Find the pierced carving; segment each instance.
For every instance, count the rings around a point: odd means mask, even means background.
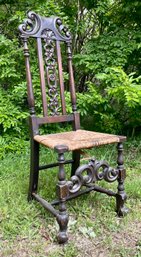
[[[27,13],[27,15],[28,19],[25,19],[23,23],[23,25],[22,23],[19,27],[20,32],[25,35],[30,36],[36,34],[39,30],[41,26],[41,20],[40,16],[35,13],[36,12],[31,11]]]
[[[52,30],[48,29],[44,29],[41,34],[43,38],[47,39],[50,40],[48,39],[53,40],[54,39],[55,41],[56,37],[55,34]]]
[[[71,193],[75,193],[79,191],[82,186],[85,186],[90,184],[91,183],[95,183],[95,182],[103,179],[108,182],[114,182],[118,177],[119,170],[109,167],[109,165],[104,161],[100,161],[93,159],[87,164],[79,166],[75,173],[75,175],[71,177],[71,180],[67,182],[70,194]]]
[[[53,116],[59,114],[59,105],[57,87],[56,69],[56,63],[54,55],[54,42],[52,39],[52,37],[56,36],[54,34],[51,30],[44,30],[43,32],[45,37],[44,39],[45,43],[44,48],[45,52],[45,56],[46,72],[48,85],[49,91],[48,89],[49,101],[48,107],[51,113],[49,114]]]
[[[92,163],[93,161],[93,169],[95,173],[96,177],[96,180],[101,180],[103,179],[108,182],[113,182],[117,179],[119,171],[118,169],[115,169],[111,167],[109,167],[108,163],[104,161],[91,160]]]

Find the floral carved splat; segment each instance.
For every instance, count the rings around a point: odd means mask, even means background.
[[[50,111],[50,115],[52,116],[59,115],[59,110],[60,108],[58,98],[57,84],[56,65],[55,55],[54,51],[55,43],[53,39],[55,38],[55,34],[51,30],[47,29],[45,30],[44,30],[42,34],[44,38],[45,43],[44,47],[45,55],[46,75],[47,77],[48,91],[49,99],[48,108]]]

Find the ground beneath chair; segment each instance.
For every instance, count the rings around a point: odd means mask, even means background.
[[[63,256],[68,257],[112,257],[127,256],[125,257],[132,256],[141,256],[141,221],[135,220],[126,227],[123,231],[117,232],[109,233],[105,230],[103,232],[103,236],[98,237],[90,238],[84,235],[80,231],[75,234],[70,233],[70,242],[64,246],[59,246],[58,244],[51,242],[47,235],[45,231],[40,233],[44,233],[44,237],[37,240],[29,240],[25,238],[18,238],[11,244],[7,240],[3,241],[3,249],[0,250],[0,257],[8,256],[15,257],[32,257],[36,256],[41,257],[47,256],[52,257],[59,257]]]

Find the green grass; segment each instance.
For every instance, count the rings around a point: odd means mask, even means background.
[[[64,246],[58,246],[56,239],[56,235],[58,227],[54,218],[47,212],[35,201],[28,203],[27,198],[29,170],[29,152],[23,155],[10,154],[0,162],[0,250],[0,256],[20,256],[41,257],[45,256],[54,257],[65,256],[63,257],[86,256],[88,255],[83,255],[87,247],[81,245],[81,241],[87,242],[87,245],[91,242],[95,245],[91,250],[98,249],[99,245],[102,250],[105,249],[105,256],[141,256],[140,246],[141,238],[137,238],[138,242],[136,247],[131,251],[129,245],[125,245],[120,242],[117,247],[113,245],[113,236],[128,232],[132,223],[141,224],[141,205],[140,201],[141,193],[141,140],[130,140],[125,146],[125,165],[127,169],[126,190],[128,197],[127,205],[131,212],[123,219],[117,218],[115,214],[115,199],[99,193],[92,193],[71,201],[67,205],[70,216],[69,229],[69,234],[70,240],[68,244]],[[40,172],[39,194],[49,200],[53,199],[55,195],[55,184],[57,180],[57,168]],[[115,166],[116,154],[116,150],[114,145],[97,148],[92,151],[88,151],[88,154],[94,156],[98,159],[104,159]],[[47,159],[47,152],[50,160],[55,160],[54,153],[43,149],[42,153],[41,162],[45,163]],[[109,184],[102,181],[101,184],[107,188],[116,190],[117,183]],[[70,172],[68,164],[66,167],[67,177]],[[89,245],[87,250],[91,249]],[[68,153],[65,157],[69,157]]]

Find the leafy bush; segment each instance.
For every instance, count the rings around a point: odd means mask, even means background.
[[[20,66],[19,62],[22,64],[20,61],[21,54],[21,50],[18,45],[18,40],[11,41],[2,35],[0,37],[0,49],[1,53],[0,60],[0,138],[1,136],[0,145],[0,154],[1,156],[8,151],[14,149],[18,151],[21,145],[22,140],[27,138],[27,134],[26,123],[25,121],[27,117],[27,112],[25,106],[25,99],[22,94],[19,94],[19,98],[16,93],[16,88],[20,83],[21,81]],[[19,144],[16,144],[18,140]]]
[[[110,0],[87,3],[89,1],[79,1],[79,5],[76,1],[60,1],[51,0],[47,1],[41,0],[40,2],[32,0],[22,2],[18,0],[6,1],[1,0],[0,16],[1,22],[0,28],[1,32],[0,39],[0,50],[1,54],[0,59],[0,136],[2,140],[0,142],[0,149],[5,153],[8,151],[17,151],[19,150],[23,140],[28,138],[27,125],[26,120],[28,112],[25,76],[25,67],[22,46],[18,33],[18,25],[22,22],[25,17],[25,12],[30,9],[42,15],[47,16],[55,15],[60,17],[68,24],[72,31],[73,42],[72,43],[74,54],[80,52],[80,54],[75,55],[74,62],[74,71],[77,88],[77,92],[78,108],[82,117],[82,125],[88,129],[104,131],[115,133],[127,133],[134,132],[140,125],[141,120],[139,113],[141,109],[140,84],[141,65],[140,67],[141,51],[140,16],[138,12],[129,15],[128,19],[124,19],[124,25],[121,21],[121,17],[126,17],[130,13],[123,1],[110,1]],[[40,89],[40,83],[38,74],[38,68],[36,62],[36,54],[33,49],[33,43],[31,42],[32,47],[30,55],[32,62],[32,70],[33,84],[36,94],[36,112],[40,113],[42,105],[40,98],[41,94]],[[71,112],[69,93],[67,91],[67,110]],[[67,73],[66,75],[65,85],[68,91]],[[138,0],[138,5],[133,7],[137,11],[140,5]],[[130,10],[132,5],[129,4]]]
[[[99,72],[103,72],[107,67],[115,66],[122,67],[127,71],[127,67],[126,66],[128,62],[128,68],[129,69],[131,70],[135,68],[132,66],[132,62],[129,63],[129,60],[133,53],[138,50],[139,58],[140,56],[140,46],[141,39],[140,32],[138,31],[131,31],[128,29],[121,29],[115,28],[115,29],[109,32],[107,32],[95,38],[95,37],[88,41],[83,48],[82,53],[75,56],[75,64],[77,68],[78,66],[78,74],[80,70],[86,73],[88,77],[88,78],[92,79],[95,74]],[[81,66],[81,70],[80,69]]]
[[[74,59],[77,72],[77,79],[81,76],[85,77],[85,83],[83,86],[83,94],[79,94],[78,98],[80,111],[82,115],[86,114],[87,116],[83,123],[86,128],[89,128],[104,131],[115,133],[122,133],[131,134],[140,126],[141,120],[138,114],[141,108],[141,92],[140,79],[138,67],[134,62],[133,55],[138,53],[138,58],[140,58],[140,43],[141,39],[139,31],[131,31],[128,29],[119,28],[114,28],[113,31],[108,32],[108,31],[99,36],[88,41],[85,45],[81,54],[77,54]],[[89,122],[85,123],[87,118]]]
[[[83,124],[85,128],[98,130],[105,131],[113,133],[121,133],[130,134],[135,132],[135,129],[139,127],[141,123],[141,119],[139,115],[138,115],[141,111],[141,86],[140,82],[141,80],[141,76],[134,78],[132,73],[128,75],[119,67],[109,67],[102,73],[98,73],[95,78],[99,81],[100,85],[96,85],[96,84],[92,82],[88,82],[88,90],[84,94],[80,93],[77,94],[78,102],[78,106],[83,119]]]

